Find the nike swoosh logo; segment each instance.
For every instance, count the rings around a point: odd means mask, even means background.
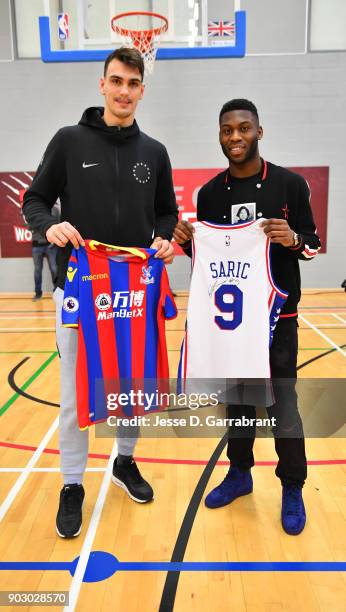
[[[83,163],[82,167],[84,168],[88,168],[90,167],[99,165],[99,163],[96,163],[86,164],[86,162],[83,162]]]

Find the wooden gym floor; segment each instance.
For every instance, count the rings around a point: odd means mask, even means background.
[[[62,540],[55,533],[55,518],[60,487],[57,425],[59,395],[58,368],[54,329],[54,304],[49,296],[34,304],[27,296],[1,294],[0,303],[1,370],[3,381],[0,400],[0,591],[69,591],[70,610],[90,611],[153,612],[174,610],[178,612],[233,610],[251,612],[273,611],[336,612],[345,611],[345,565],[330,565],[345,560],[346,478],[345,428],[337,421],[333,429],[333,437],[307,440],[309,471],[304,496],[308,516],[306,530],[296,538],[283,533],[280,522],[281,486],[274,474],[276,458],[272,439],[258,439],[255,446],[254,494],[236,500],[231,506],[212,511],[204,508],[204,495],[224,477],[228,460],[224,451],[212,472],[210,460],[221,440],[213,438],[195,439],[140,439],[136,448],[136,459],[143,474],[154,486],[155,502],[145,505],[136,504],[110,482],[109,457],[114,451],[112,439],[95,439],[93,431],[90,435],[89,461],[84,483],[86,494],[82,534],[73,540]],[[346,374],[346,294],[340,290],[310,290],[305,292],[300,306],[299,353],[299,378],[344,378]],[[145,563],[141,566],[122,565],[106,580],[83,582],[84,570],[92,550],[109,553],[122,562]],[[187,294],[178,294],[177,301],[180,313],[177,319],[166,324],[171,372],[176,372],[185,317]],[[210,563],[208,567],[182,565],[178,568],[161,563],[175,561]],[[312,566],[298,566],[296,562],[320,562],[319,571],[312,571]],[[237,562],[236,566],[219,571],[216,562]],[[245,566],[244,562],[273,562],[272,566]],[[80,557],[73,578],[69,571],[71,562]],[[279,562],[288,562],[285,572]]]

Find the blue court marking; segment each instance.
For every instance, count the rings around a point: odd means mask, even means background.
[[[96,582],[104,580],[112,576],[118,571],[162,571],[166,572],[199,571],[220,571],[224,572],[233,571],[256,572],[346,572],[346,562],[218,562],[120,562],[112,554],[102,551],[95,551],[90,554],[89,559],[82,582]],[[69,571],[73,577],[80,557],[71,562],[0,562],[0,570],[15,571]]]
[[[157,52],[156,59],[160,60],[199,59],[206,59],[244,57],[246,52],[246,11],[235,11],[235,45],[230,46],[200,47],[191,47],[159,48]],[[41,57],[44,62],[61,62],[104,61],[106,58],[114,49],[78,50],[51,50],[50,25],[49,17],[45,16],[39,16],[39,26],[41,53]]]

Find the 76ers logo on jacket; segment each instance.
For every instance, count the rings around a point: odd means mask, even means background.
[[[145,162],[138,162],[133,166],[132,170],[133,176],[137,182],[141,183],[139,184],[144,184],[148,183],[151,177],[151,173],[149,165]]]

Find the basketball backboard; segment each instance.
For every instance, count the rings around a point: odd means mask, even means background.
[[[240,5],[240,0],[184,0],[59,0],[45,0],[45,16],[40,17],[39,22],[42,61],[48,62],[103,61],[110,52],[122,44],[120,36],[111,29],[111,20],[116,14],[132,11],[149,11],[165,16],[168,20],[168,30],[161,36],[161,43],[156,56],[157,60],[232,57],[243,57],[245,53],[246,29],[246,16]],[[147,27],[152,27],[149,19]]]

